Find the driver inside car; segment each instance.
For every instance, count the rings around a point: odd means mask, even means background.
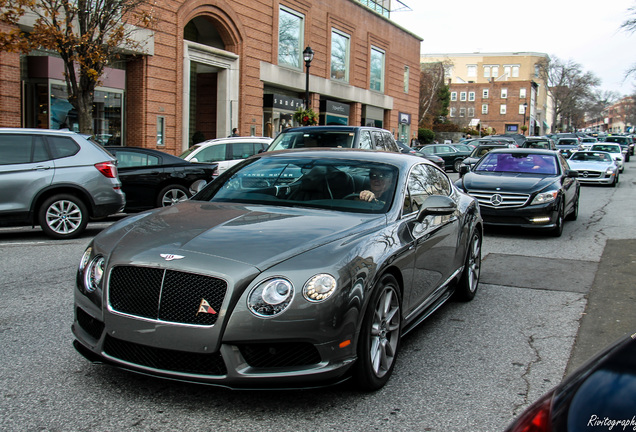
[[[391,188],[393,176],[392,172],[388,170],[371,169],[369,175],[369,189],[361,191],[358,198],[363,201],[371,202],[376,200],[385,202],[390,201],[391,195]]]

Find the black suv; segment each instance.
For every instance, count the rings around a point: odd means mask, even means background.
[[[268,151],[282,150],[296,148],[313,148],[317,147],[332,148],[357,148],[395,152],[401,152],[391,132],[380,128],[359,126],[306,126],[286,129],[279,134],[269,146]]]
[[[76,237],[83,231],[91,218],[101,218],[120,212],[125,204],[125,196],[122,191],[114,157],[97,144],[74,132],[38,129],[2,129],[0,131],[0,207],[0,226],[18,226],[39,224],[44,232],[51,237],[61,239]]]

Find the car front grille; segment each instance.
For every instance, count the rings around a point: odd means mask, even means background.
[[[529,194],[522,194],[502,192],[483,191],[473,190],[469,190],[468,193],[477,199],[480,206],[496,208],[511,208],[522,207],[527,203],[530,196]]]
[[[309,343],[297,342],[299,343],[265,343],[238,345],[238,348],[248,364],[253,367],[279,367],[304,366],[319,363],[321,360],[320,355],[315,346]]]
[[[582,171],[579,171],[579,176],[583,181],[586,179],[596,179],[602,177],[603,173],[598,171],[595,171],[586,170]]]
[[[109,356],[115,358],[131,363],[155,369],[169,371],[193,374],[219,376],[227,374],[227,369],[220,353],[195,353],[151,347],[121,340],[108,335],[105,337],[103,352]]]
[[[154,268],[130,266],[116,266],[111,270],[108,291],[109,303],[113,311],[144,318],[169,322],[208,326],[215,324],[224,298],[227,290],[227,283],[221,279],[184,272]]]

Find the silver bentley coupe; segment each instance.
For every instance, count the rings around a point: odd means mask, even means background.
[[[361,390],[378,390],[388,381],[398,357],[401,337],[452,297],[465,302],[476,296],[480,274],[483,231],[478,201],[457,189],[442,170],[422,157],[395,153],[345,149],[307,149],[264,153],[250,157],[221,175],[189,200],[122,219],[97,235],[87,248],[80,261],[74,293],[74,347],[89,360],[157,377],[237,388],[289,388],[326,386],[351,378]]]

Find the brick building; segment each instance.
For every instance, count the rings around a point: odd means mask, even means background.
[[[551,104],[546,84],[539,75],[539,63],[549,57],[545,54],[524,52],[516,53],[429,54],[421,56],[422,63],[433,62],[445,62],[445,78],[450,88],[451,98],[449,109],[449,120],[463,127],[480,125],[483,129],[492,128],[498,133],[522,133],[522,125],[527,127],[526,135],[543,135],[551,131]]]
[[[636,96],[625,96],[615,103],[607,107],[597,116],[586,114],[585,123],[586,129],[600,132],[617,133],[634,133],[636,130]]]
[[[206,139],[228,136],[234,127],[238,127],[241,135],[274,135],[283,128],[293,124],[292,114],[305,99],[306,71],[302,53],[305,47],[311,47],[315,53],[309,69],[309,105],[320,114],[321,124],[374,124],[392,131],[396,137],[407,139],[417,134],[419,87],[419,55],[421,39],[390,21],[390,0],[328,0],[317,2],[290,0],[178,0],[154,4],[159,21],[153,33],[148,35],[143,55],[131,57],[107,70],[95,99],[95,135],[104,142],[156,148],[178,155],[191,144],[192,135],[199,130]],[[43,127],[57,128],[64,123],[74,126],[73,109],[67,101],[60,60],[45,52],[22,56],[2,53],[0,57],[0,93],[1,107],[0,126]]]

